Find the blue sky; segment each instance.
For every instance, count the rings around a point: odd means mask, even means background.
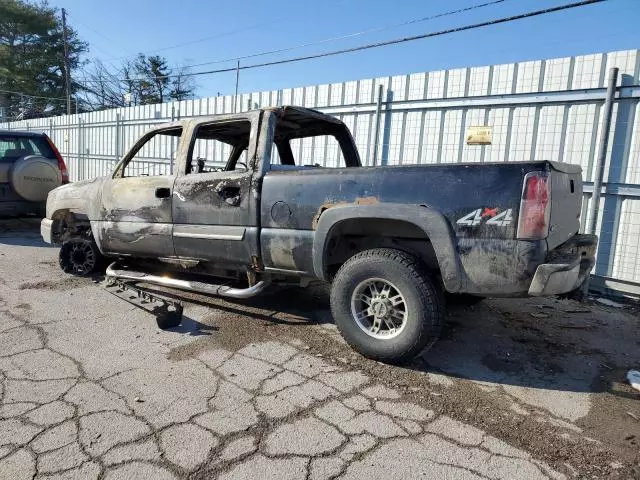
[[[180,2],[161,0],[50,0],[50,4],[68,9],[68,21],[90,45],[89,58],[98,58],[115,69],[121,64],[123,57],[133,57],[139,52],[164,55],[173,65],[191,65],[308,43],[392,25],[490,1],[483,0],[324,0],[315,2],[303,0],[184,0]],[[483,65],[636,48],[640,48],[640,0],[610,0],[603,3],[489,27],[360,52],[284,65],[241,71],[239,92],[247,92],[476,65]],[[243,60],[241,65],[310,54],[444,29],[568,3],[573,0],[506,0],[498,4],[455,15],[377,31],[272,55]],[[199,96],[234,93],[235,72],[196,77]],[[196,71],[233,67],[236,61],[192,67]]]

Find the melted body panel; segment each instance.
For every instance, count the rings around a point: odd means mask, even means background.
[[[547,241],[524,242],[515,240],[524,175],[533,171],[557,173],[551,162],[523,162],[508,164],[488,164],[409,166],[365,168],[273,170],[264,177],[261,212],[262,226],[268,233],[262,245],[265,266],[303,271],[314,271],[308,256],[318,240],[314,234],[320,218],[330,209],[364,205],[422,205],[436,210],[445,217],[453,233],[456,253],[460,260],[462,280],[460,288],[471,293],[484,294],[492,292],[507,295],[525,292],[535,272],[535,267],[544,260],[547,250]],[[461,219],[479,209],[483,212],[487,209],[495,218],[502,213],[509,213],[508,221],[487,223],[490,219],[483,219],[475,225],[473,220],[460,223]],[[562,200],[573,217],[579,210],[581,189],[574,187],[573,198]],[[415,223],[420,211],[403,220]],[[273,255],[274,246],[280,247],[282,254]],[[365,209],[355,209],[353,215],[364,214]],[[577,230],[577,226],[570,222],[568,229]]]
[[[98,225],[102,251],[110,254],[137,255],[152,257],[158,256],[167,257],[174,256],[173,233],[172,200],[171,196],[158,196],[160,192],[171,190],[176,179],[172,176],[151,176],[149,177],[121,178],[108,179],[102,185],[102,207]]]
[[[430,206],[439,210],[455,226],[456,234],[461,237],[515,238],[516,220],[503,228],[483,223],[471,229],[456,225],[456,221],[472,210],[482,207],[491,207],[503,210],[518,209],[522,187],[522,179],[527,172],[548,169],[546,161],[514,164],[435,165],[423,166],[367,167],[336,169],[325,169],[311,168],[292,171],[271,171],[263,178],[262,227],[276,228],[282,226],[282,221],[273,220],[270,209],[278,202],[286,203],[292,211],[287,220],[287,226],[299,229],[313,230],[314,222],[326,209],[345,204],[365,205],[379,203],[392,203]]]
[[[178,177],[173,191],[173,215],[175,225],[183,228],[211,225],[219,226],[220,232],[199,237],[182,235],[174,236],[175,253],[180,258],[241,264],[247,264],[252,252],[251,245],[256,236],[251,235],[237,236],[237,227],[247,227],[255,229],[257,225],[257,215],[252,205],[254,197],[251,191],[251,172],[212,172],[212,173],[188,175]]]

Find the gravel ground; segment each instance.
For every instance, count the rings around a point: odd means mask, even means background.
[[[186,304],[182,326],[166,331],[158,330],[152,315],[107,291],[96,281],[65,276],[57,266],[57,250],[40,242],[37,221],[0,221],[0,479],[43,478],[77,479],[189,478],[259,479],[399,478],[640,478],[640,395],[624,381],[627,370],[640,367],[640,331],[637,308],[621,309],[549,299],[487,300],[474,307],[451,309],[442,341],[410,365],[398,368],[363,359],[347,347],[331,323],[326,287],[277,288],[259,298],[235,302],[175,292]]]

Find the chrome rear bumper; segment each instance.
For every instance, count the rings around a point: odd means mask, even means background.
[[[590,273],[595,263],[595,253],[598,239],[596,235],[578,234],[555,250],[549,255],[554,261],[539,265],[536,270],[528,292],[529,296],[540,296],[564,294],[572,291],[580,286]]]

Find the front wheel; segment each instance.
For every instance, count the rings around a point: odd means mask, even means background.
[[[417,258],[401,251],[385,248],[364,251],[355,255],[342,265],[331,286],[331,308],[336,324],[348,344],[368,358],[390,363],[402,363],[410,360],[423,350],[433,345],[439,336],[443,321],[444,310],[441,292],[424,271]]]
[[[80,238],[71,238],[62,244],[59,255],[59,264],[62,270],[66,273],[78,276],[87,276],[97,272],[100,269],[103,262],[103,258],[96,244],[92,239]]]

